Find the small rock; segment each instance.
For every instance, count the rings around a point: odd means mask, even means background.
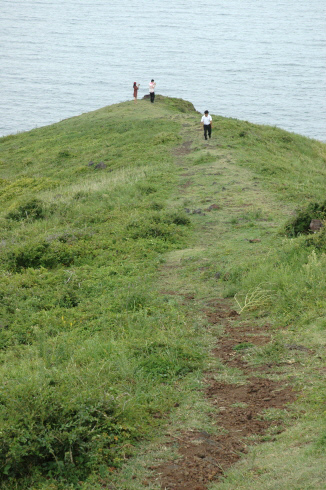
[[[302,345],[292,344],[285,344],[285,347],[290,350],[297,350],[304,351],[308,351],[310,350],[306,347]]]
[[[229,311],[228,316],[229,318],[239,316],[239,313],[238,312],[234,310],[230,310],[230,313]]]
[[[94,167],[97,169],[104,169],[108,166],[103,162],[100,162]]]
[[[322,228],[323,224],[321,220],[317,219],[312,219],[309,226],[310,230],[314,231],[314,232],[318,231]]]
[[[210,205],[206,210],[205,208],[205,211],[209,211],[221,209],[221,207],[220,206],[216,204],[214,204]]]

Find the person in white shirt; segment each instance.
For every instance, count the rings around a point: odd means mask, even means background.
[[[155,95],[155,88],[156,84],[153,78],[149,84],[149,88],[150,98],[151,103],[154,103]]]
[[[207,134],[209,138],[211,138],[212,122],[212,118],[209,114],[209,110],[205,110],[204,114],[201,119],[201,123],[203,127],[205,140],[207,140]]]

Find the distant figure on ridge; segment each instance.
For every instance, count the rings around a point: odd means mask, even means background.
[[[135,104],[137,101],[138,90],[140,85],[141,84],[138,84],[135,82],[134,81],[133,87],[134,93],[133,91],[134,100]]]
[[[153,78],[149,84],[149,88],[150,98],[151,103],[154,103],[155,95],[155,90],[156,84]]]
[[[209,110],[205,110],[204,114],[201,119],[201,123],[203,127],[204,131],[204,137],[206,141],[207,139],[207,135],[208,133],[208,137],[211,138],[212,122],[212,118],[209,114]]]

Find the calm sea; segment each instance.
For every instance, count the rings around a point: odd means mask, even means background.
[[[0,28],[1,66],[0,89],[0,135],[6,135],[42,126],[108,105],[132,99],[132,85],[135,80],[140,84],[139,97],[148,93],[148,83],[152,77],[157,82],[156,93],[186,99],[192,102],[199,111],[208,109],[211,113],[276,126],[326,142],[326,0],[150,0],[0,0],[1,10]]]

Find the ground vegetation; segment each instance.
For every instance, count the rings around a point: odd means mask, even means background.
[[[0,139],[0,372],[0,469],[2,490],[131,490],[168,488],[178,490],[275,490],[324,489],[326,478],[323,462],[326,448],[325,388],[326,238],[324,228],[314,234],[309,228],[309,219],[325,219],[326,144],[275,128],[215,115],[212,139],[205,143],[200,125],[200,115],[188,101],[157,96],[154,105],[145,100],[118,104],[50,126]]]

